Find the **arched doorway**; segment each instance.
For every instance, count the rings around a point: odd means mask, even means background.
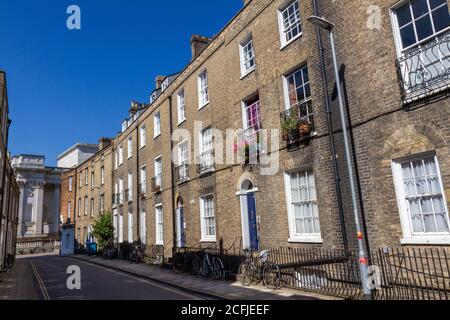
[[[178,198],[177,204],[176,215],[176,229],[177,243],[177,247],[182,248],[186,246],[185,222],[184,210],[185,208],[182,198]]]
[[[241,211],[242,235],[244,249],[258,250],[259,246],[258,219],[256,207],[256,203],[255,194],[258,190],[254,185],[252,181],[247,179],[241,185],[241,190],[236,194],[240,197]]]

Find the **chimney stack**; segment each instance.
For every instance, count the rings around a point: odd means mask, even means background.
[[[105,138],[103,137],[99,139],[99,151],[100,151],[104,149],[110,145],[112,144],[112,139],[110,138]]]
[[[190,40],[192,56],[192,60],[194,60],[206,47],[210,42],[211,40],[210,38],[198,35],[192,35]]]
[[[165,78],[164,76],[158,75],[156,78],[155,83],[156,89],[160,89],[161,88],[163,81],[164,83]]]

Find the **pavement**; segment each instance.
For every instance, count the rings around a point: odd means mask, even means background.
[[[323,295],[303,294],[298,291],[288,289],[270,290],[261,286],[256,286],[244,287],[239,282],[225,280],[217,281],[212,279],[183,274],[181,275],[176,273],[171,270],[156,266],[144,264],[134,264],[121,260],[105,260],[99,257],[82,255],[70,256],[70,258],[75,261],[86,262],[103,267],[160,283],[178,289],[185,290],[193,294],[199,294],[212,299],[231,300],[312,300],[331,299]]]
[[[34,277],[33,268],[31,263],[29,260],[17,259],[13,268],[1,273],[0,274],[0,300],[41,300],[42,298],[41,292],[38,284]]]

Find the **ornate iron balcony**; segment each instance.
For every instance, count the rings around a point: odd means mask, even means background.
[[[202,153],[199,158],[198,160],[197,171],[199,175],[207,174],[208,173],[213,172],[215,168],[214,163],[215,165],[214,157],[214,153],[211,149],[211,151],[207,151]]]
[[[152,190],[153,192],[157,192],[161,191],[162,187],[162,176],[160,175],[156,175],[158,176],[153,177],[151,183],[152,181]]]
[[[179,166],[175,168],[175,182],[179,184],[183,183],[189,180],[189,165],[186,163],[184,163]]]
[[[414,49],[405,53],[396,62],[398,77],[403,103],[405,105],[433,96],[442,94],[450,88],[450,35],[447,34],[432,41],[419,48]]]
[[[146,197],[147,193],[146,188],[147,190],[146,183],[147,182],[144,182],[139,184],[139,189],[140,197]]]

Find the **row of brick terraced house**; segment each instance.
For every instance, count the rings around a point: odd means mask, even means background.
[[[342,248],[356,246],[356,237],[338,108],[328,33],[317,29],[306,20],[312,14],[324,16],[335,24],[336,48],[350,127],[353,161],[356,172],[359,209],[365,230],[365,243],[372,248],[404,245],[437,246],[450,245],[448,202],[450,195],[450,137],[448,87],[450,17],[446,0],[376,0],[372,1],[284,0],[244,0],[244,7],[213,39],[193,35],[191,40],[192,60],[180,73],[156,79],[156,88],[151,94],[150,103],[131,103],[130,116],[122,125],[122,132],[110,141],[103,139],[98,153],[81,165],[66,172],[62,178],[61,214],[75,221],[75,238],[80,245],[84,243],[97,216],[108,211],[113,215],[117,244],[139,241],[147,245],[147,253],[157,258],[175,247],[204,247],[215,246],[254,249],[261,245],[278,246]],[[224,135],[229,130],[242,130],[232,142]],[[267,130],[268,138],[258,134]],[[235,161],[223,161],[227,156]]]
[[[19,198],[20,192],[11,163],[8,147],[9,133],[11,121],[9,117],[9,107],[7,89],[6,73],[0,70],[0,270],[7,268],[12,267],[15,259],[18,221],[19,203]]]

